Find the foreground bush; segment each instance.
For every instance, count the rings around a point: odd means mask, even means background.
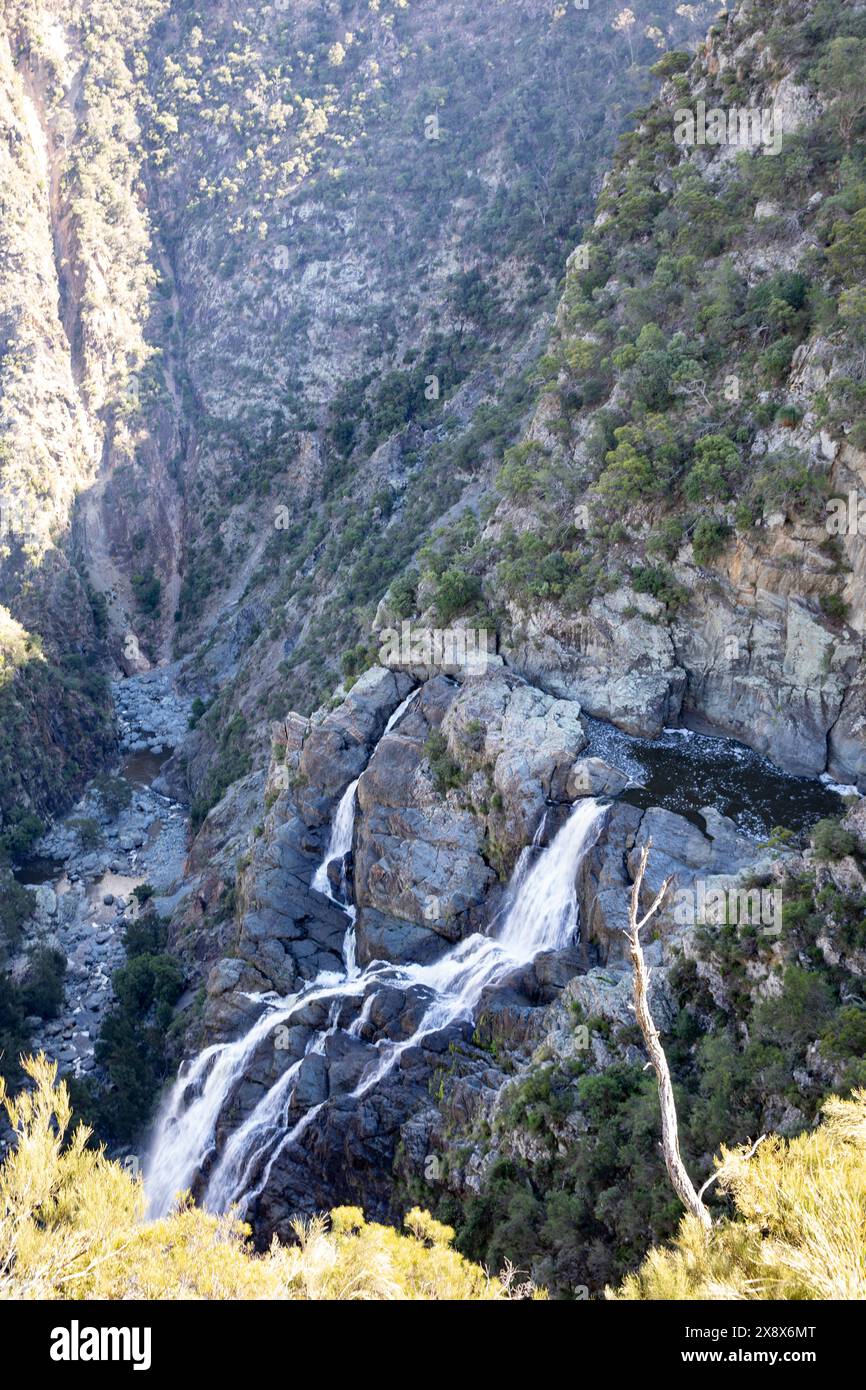
[[[654,1249],[636,1274],[628,1276],[617,1292],[608,1291],[608,1297],[627,1299],[687,1300],[734,1299],[866,1299],[866,1091],[860,1090],[849,1101],[834,1097],[825,1102],[821,1127],[789,1142],[771,1135],[750,1158],[746,1148],[722,1153],[717,1184],[732,1196],[737,1214],[705,1231],[694,1217],[684,1217],[672,1248]]]
[[[263,1257],[251,1252],[248,1229],[231,1217],[215,1217],[187,1204],[166,1219],[145,1221],[143,1185],[101,1152],[86,1148],[89,1131],[79,1124],[67,1140],[72,1116],[67,1087],[56,1080],[57,1066],[41,1056],[22,1061],[32,1086],[12,1099],[0,1077],[0,1095],[18,1142],[0,1168],[0,1299],[194,1299],[495,1299],[507,1296],[507,1288],[451,1249],[452,1231],[416,1208],[406,1219],[409,1235],[365,1221],[360,1209],[342,1208],[332,1213],[330,1224],[322,1217],[297,1225],[298,1246],[273,1245]]]

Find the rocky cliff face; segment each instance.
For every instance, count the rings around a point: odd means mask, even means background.
[[[156,552],[164,575],[175,566],[170,516],[175,505],[163,466],[174,429],[165,411],[144,426],[139,378],[155,351],[148,339],[159,258],[144,205],[140,144],[143,95],[136,70],[156,7],[139,5],[123,18],[104,6],[10,4],[5,9],[0,48],[2,70],[4,189],[3,335],[2,547],[0,551],[0,599],[26,634],[4,651],[4,723],[10,731],[30,723],[34,733],[22,741],[20,759],[3,759],[3,816],[62,810],[113,751],[114,736],[106,675],[143,669],[159,654],[160,636],[147,591]],[[126,477],[125,505],[118,504],[117,480]],[[137,460],[146,485],[131,478]]]
[[[289,1233],[293,1214],[346,1200],[394,1220],[408,1198],[425,1200],[457,1223],[467,1248],[490,1259],[520,1258],[560,1293],[596,1289],[676,1217],[651,1155],[638,1137],[653,1108],[631,1006],[631,978],[622,934],[640,849],[652,842],[645,906],[668,876],[672,885],[647,951],[653,974],[653,1007],[678,1070],[689,1159],[700,1169],[724,1134],[758,1122],[795,1131],[828,1085],[844,1084],[852,1040],[836,1036],[847,1015],[846,993],[862,976],[862,931],[854,925],[866,882],[860,861],[862,814],[852,812],[838,861],[748,832],[730,794],[730,756],[721,759],[715,781],[696,788],[687,814],[628,795],[631,741],[593,753],[599,734],[574,701],[554,697],[502,666],[458,682],[439,675],[417,685],[382,668],[366,673],[336,709],[278,728],[264,799],[267,812],[237,870],[238,919],[217,937],[203,926],[198,892],[180,939],[208,978],[200,1036],[226,1049],[226,1065],[175,1087],[172,1117],[158,1143],[154,1182],[161,1193],[160,1153],[173,1152],[197,1195],[214,1205],[241,1198],[260,1238]],[[545,855],[582,796],[609,798],[577,880],[581,937],[492,974],[466,1013],[446,1003],[467,984],[459,963],[502,926],[526,873]],[[348,787],[356,800],[350,850],[329,865],[329,898],[313,885],[338,805]],[[176,1141],[198,1093],[216,1095],[224,1086],[212,1139],[190,1152]],[[804,783],[755,760],[753,776],[776,798],[766,816],[795,816]],[[211,812],[200,837],[210,836],[199,882],[206,883],[221,852],[218,817]],[[686,752],[668,768],[672,788],[695,774]],[[713,893],[726,895],[722,915],[703,917],[700,904]],[[814,994],[815,1019],[802,1019],[802,989]],[[609,1181],[619,1196],[600,1202]],[[738,917],[739,894],[753,907]],[[352,923],[340,901],[357,907]]]
[[[499,476],[506,495],[482,536],[490,603],[504,606],[506,659],[554,692],[580,699],[589,711],[649,737],[675,722],[729,733],[795,771],[862,782],[863,538],[858,524],[836,524],[842,501],[861,492],[865,463],[859,417],[862,386],[862,331],[853,309],[857,272],[844,254],[858,202],[844,129],[851,97],[834,65],[847,50],[820,6],[783,6],[792,29],[784,40],[777,8],[755,3],[722,18],[694,62],[673,63],[659,102],[645,111],[606,181],[594,227],[571,260],[535,421]],[[760,116],[765,134],[750,144],[727,138],[677,143],[677,125],[699,110]]]
[[[808,1124],[823,1093],[862,1081],[864,826],[816,777],[864,786],[863,545],[856,502],[864,477],[862,264],[866,177],[854,138],[863,123],[853,83],[864,41],[858,6],[747,0],[692,52],[701,6],[515,3],[505,12],[431,0],[209,6],[206,15],[150,0],[123,8],[46,1],[8,8],[0,52],[1,152],[10,176],[0,297],[3,404],[2,495],[18,508],[0,556],[3,834],[28,839],[27,812],[57,810],[110,755],[115,741],[105,676],[153,672],[183,687],[156,790],[191,806],[192,834],[184,873],[152,898],[165,923],[138,929],[138,947],[165,976],[150,1028],[160,1032],[182,988],[175,956],[187,977],[171,1034],[196,1061],[171,1092],[153,1171],[167,1201],[180,1181],[217,1206],[243,1197],[259,1239],[290,1234],[292,1216],[348,1201],[391,1220],[417,1199],[457,1226],[463,1248],[494,1266],[511,1258],[558,1292],[596,1291],[669,1233],[677,1214],[658,1166],[655,1101],[632,1017],[622,931],[641,846],[653,840],[646,901],[668,874],[673,886],[650,944],[654,1006],[681,1093],[684,1154],[703,1173],[719,1143]],[[495,943],[534,870],[585,812],[587,837],[564,885],[569,931],[503,963]],[[417,634],[492,635],[479,670],[423,652],[383,666],[378,651],[404,622]],[[759,113],[748,144],[706,140],[706,111]],[[695,915],[707,892],[731,894],[720,916]],[[614,139],[639,96],[641,107],[609,168]],[[72,910],[78,985],[88,955]],[[701,139],[678,135],[702,111]]]
[[[543,344],[565,257],[589,214],[617,128],[645,81],[640,65],[623,70],[626,42],[612,27],[616,6],[550,11],[545,5],[512,6],[508,26],[469,5],[291,5],[238,30],[233,9],[214,5],[206,27],[194,17],[169,16],[159,36],[152,87],[160,112],[151,134],[150,185],[172,265],[188,424],[184,566],[177,634],[204,699],[218,697],[190,760],[192,789],[205,808],[217,797],[220,726],[242,710],[245,746],[266,753],[268,720],[296,707],[308,711],[329,693],[339,672],[353,676],[369,662],[376,605],[441,519],[479,505],[504,443],[515,437],[532,403],[531,368]],[[695,26],[665,3],[648,15],[634,55],[644,63]]]
[[[521,3],[506,26],[466,5],[292,3],[238,16],[234,6],[211,5],[206,21],[157,0],[137,0],[122,20],[109,6],[48,0],[6,7],[4,37],[8,146],[24,234],[9,266],[10,314],[43,328],[7,351],[7,535],[52,537],[50,562],[33,557],[37,591],[50,567],[73,557],[94,591],[107,670],[139,671],[176,649],[193,657],[188,678],[206,701],[221,697],[188,762],[194,792],[207,806],[225,787],[213,758],[222,752],[217,725],[243,712],[243,745],[266,748],[266,718],[317,703],[356,647],[368,644],[375,605],[433,526],[454,504],[477,503],[499,442],[514,435],[529,404],[525,371],[538,351],[564,259],[592,205],[614,137],[642,88],[652,55],[697,27],[665,0],[646,15],[645,33],[615,31],[611,3],[582,12]],[[41,636],[58,601],[18,612],[13,577],[3,592],[14,616]],[[79,592],[73,631],[92,622]],[[56,706],[64,711],[75,697],[55,682]],[[99,741],[81,764],[87,769],[106,752]],[[19,292],[23,265],[34,294]]]

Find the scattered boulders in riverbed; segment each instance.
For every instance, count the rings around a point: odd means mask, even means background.
[[[157,894],[170,892],[181,875],[186,853],[186,817],[182,807],[147,784],[158,768],[156,749],[176,746],[186,727],[186,708],[171,689],[169,672],[159,669],[114,685],[125,748],[154,755],[151,763],[141,767],[134,756],[115,772],[97,777],[70,813],[44,834],[34,849],[38,858],[57,865],[53,878],[34,887],[34,911],[11,967],[13,975],[23,975],[32,948],[42,946],[60,952],[66,959],[63,1002],[55,1019],[30,1018],[31,1047],[44,1050],[59,1061],[61,1070],[80,1077],[96,1071],[94,1048],[105,1015],[113,1001],[111,976],[125,962],[124,934],[127,923],[139,910],[135,889],[149,883]]]
[[[178,746],[187,732],[189,711],[188,704],[174,691],[172,668],[157,668],[124,681],[114,682],[112,688],[117,710],[122,749],[128,752],[161,755]]]

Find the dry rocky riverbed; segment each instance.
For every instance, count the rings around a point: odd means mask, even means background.
[[[94,1050],[100,1027],[113,999],[111,976],[124,961],[124,928],[140,909],[133,890],[148,883],[157,896],[170,892],[182,873],[186,851],[186,808],[152,786],[163,761],[180,742],[187,726],[188,706],[174,691],[172,668],[159,668],[114,684],[123,760],[111,775],[96,780],[73,809],[41,838],[31,859],[18,870],[18,878],[34,891],[36,908],[12,971],[23,969],[27,951],[39,944],[60,950],[67,959],[63,1004],[55,1019],[29,1018],[33,1050],[43,1049],[58,1060],[62,1071],[80,1077],[97,1071]]]

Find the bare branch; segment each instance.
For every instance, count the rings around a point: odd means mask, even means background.
[[[702,1199],[704,1194],[708,1189],[718,1178],[722,1170],[719,1168],[710,1176],[702,1186],[697,1195],[699,1199]],[[761,1143],[766,1139],[767,1135],[763,1133],[748,1152],[743,1157],[744,1161],[747,1161],[753,1157]]]

